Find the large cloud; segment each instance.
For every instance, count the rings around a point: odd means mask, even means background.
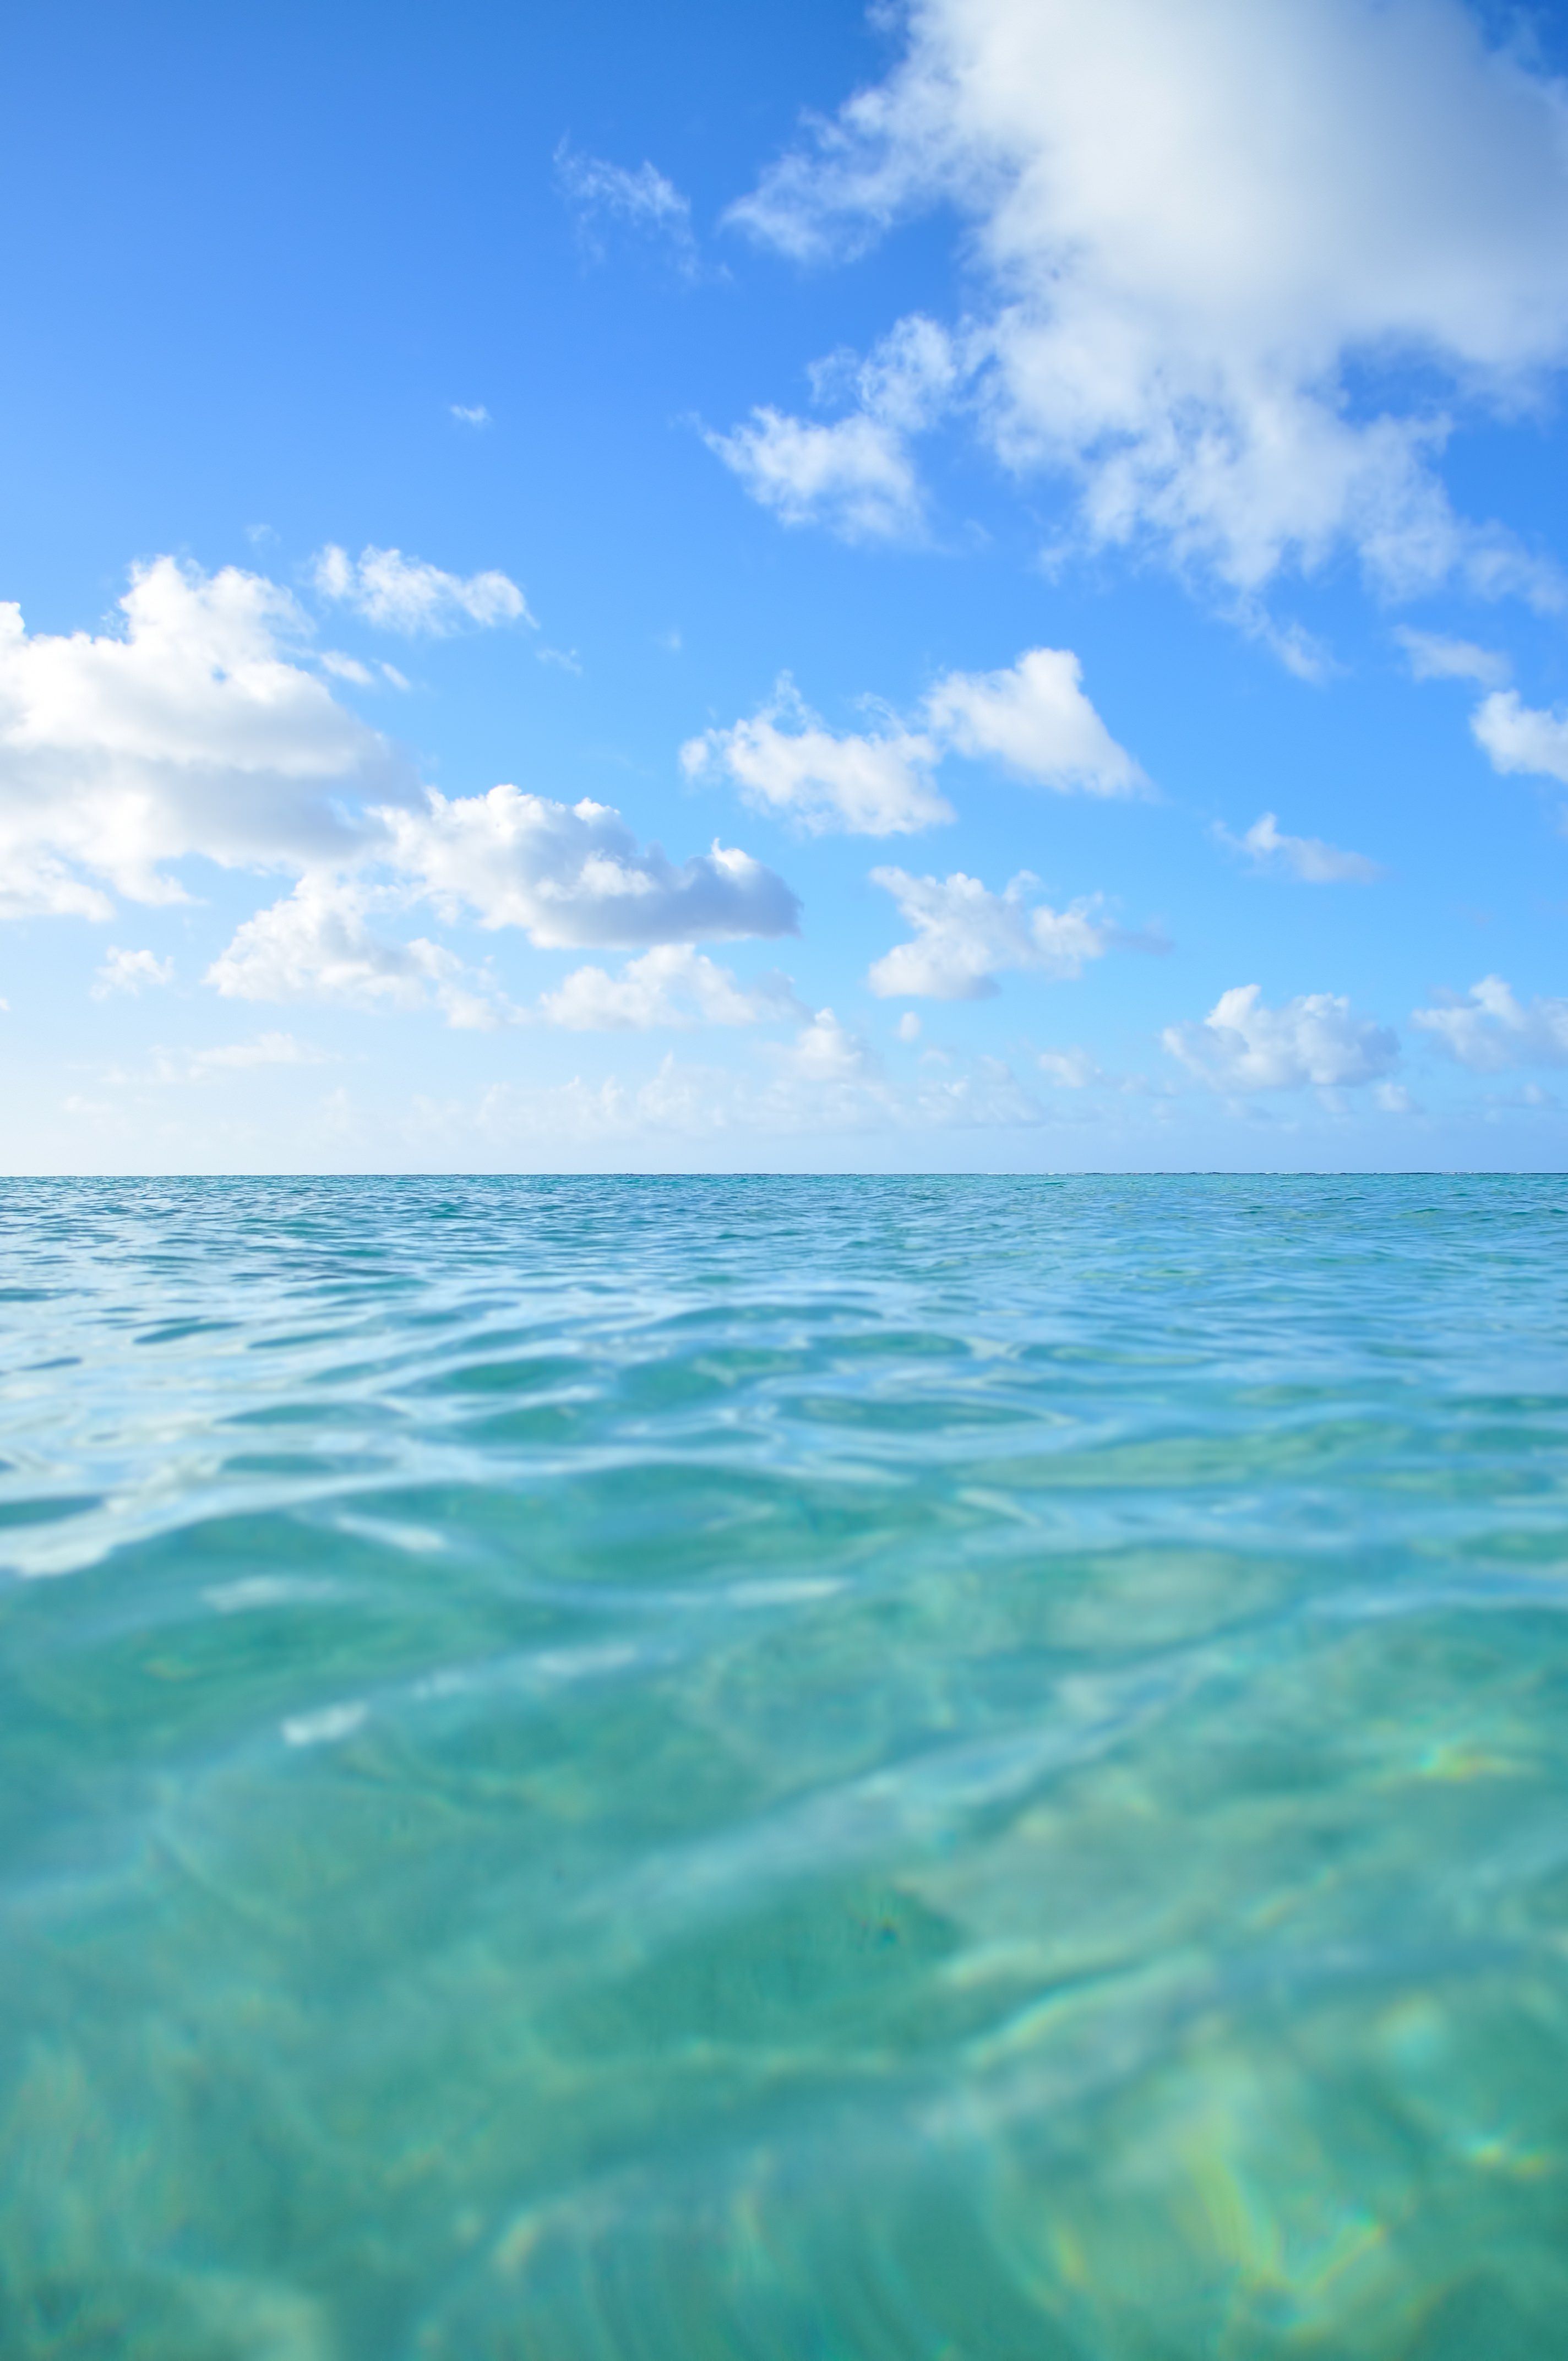
[[[1398,1041],[1393,1031],[1354,1015],[1347,997],[1321,993],[1298,996],[1274,1009],[1263,1003],[1260,986],[1252,984],[1226,990],[1202,1022],[1168,1027],[1161,1035],[1165,1049],[1212,1087],[1235,1094],[1315,1085],[1331,1089],[1380,1081],[1398,1063]]]
[[[848,418],[825,429],[762,411],[721,447],[751,488],[789,517],[904,532],[919,507],[908,443],[943,399],[959,401],[1008,468],[1057,473],[1078,485],[1080,530],[1101,544],[1146,539],[1249,597],[1286,561],[1313,566],[1348,542],[1384,586],[1405,591],[1463,567],[1487,588],[1541,580],[1508,542],[1454,519],[1435,468],[1450,423],[1441,402],[1511,406],[1568,354],[1568,152],[1563,90],[1487,41],[1462,0],[916,0],[903,61],[775,167],[732,216],[754,235],[803,259],[853,254],[901,217],[946,203],[966,221],[976,304],[946,339],[933,322],[903,322],[851,387]]]
[[[226,865],[300,865],[353,857],[366,835],[346,807],[369,796],[403,797],[416,789],[411,768],[298,659],[310,626],[289,594],[266,579],[227,567],[212,577],[164,556],[134,571],[116,633],[27,634],[18,607],[0,604],[0,912],[109,913],[103,884],[146,903],[180,898],[164,864],[197,852]]]
[[[114,891],[149,903],[183,897],[169,865],[197,854],[225,865],[293,872],[296,891],[244,925],[208,978],[229,995],[280,1001],[313,995],[367,1005],[410,1006],[433,998],[455,1023],[494,1022],[505,1006],[494,989],[436,943],[384,940],[367,923],[372,906],[428,899],[491,928],[520,926],[539,944],[612,948],[795,932],[800,906],[782,879],[741,851],[719,847],[676,865],[657,846],[642,847],[615,810],[586,800],[573,807],[508,785],[458,799],[422,790],[409,761],[343,705],[308,664],[309,620],[285,589],[232,567],[211,577],[166,556],[135,570],[116,633],[29,636],[16,606],[0,606],[0,917],[48,913],[108,917]]]

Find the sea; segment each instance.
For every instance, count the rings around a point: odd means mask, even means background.
[[[1568,2353],[1568,1191],[1561,1177],[296,1179],[9,1181],[0,1194],[0,2343],[5,2361],[1547,2361]]]

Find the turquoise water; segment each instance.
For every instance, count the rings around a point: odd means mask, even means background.
[[[1558,1179],[477,1180],[7,1183],[0,1206],[0,2354],[37,2361],[1248,2361],[1278,2355],[1531,2361],[1568,2352],[1568,1189]]]

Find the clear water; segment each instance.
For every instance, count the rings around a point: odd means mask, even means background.
[[[1568,1193],[1557,1179],[649,1180],[19,1183],[0,1199],[0,2352],[12,2361],[1223,2361],[1291,2355],[1529,2361],[1568,2352]]]

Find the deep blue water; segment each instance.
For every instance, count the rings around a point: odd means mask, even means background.
[[[298,1180],[5,1183],[0,1231],[0,2354],[19,2361],[1542,2361],[1568,2344],[1568,1181],[1421,1179]]]

